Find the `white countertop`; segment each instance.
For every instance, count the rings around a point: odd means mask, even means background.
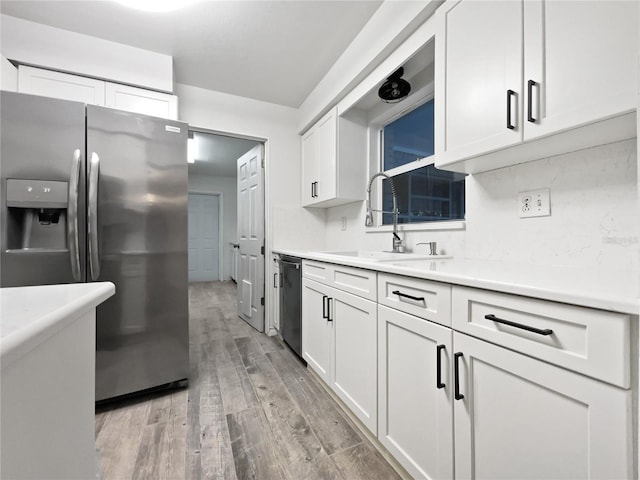
[[[86,283],[6,288],[0,288],[0,362],[3,368],[75,320],[81,315],[94,308],[115,293],[115,285],[110,282]]]
[[[274,250],[273,253],[284,254],[314,260],[368,269],[383,272],[420,278],[526,296],[611,311],[637,315],[640,311],[640,300],[638,296],[638,275],[631,271],[612,271],[584,268],[536,266],[495,261],[461,259],[415,260],[411,265],[398,262],[364,260],[353,257],[332,257],[321,252],[316,252],[289,250]]]

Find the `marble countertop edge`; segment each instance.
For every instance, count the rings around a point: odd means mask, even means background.
[[[457,259],[437,259],[430,262],[421,259],[424,268],[401,266],[403,262],[362,260],[355,257],[338,257],[319,252],[288,249],[275,249],[271,252],[312,260],[360,268],[393,274],[512,294],[627,314],[636,315],[640,314],[640,299],[638,295],[638,280],[630,270],[624,272],[600,270],[589,268],[552,266],[537,266],[489,260]]]

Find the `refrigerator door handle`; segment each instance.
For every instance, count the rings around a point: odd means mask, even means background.
[[[88,241],[90,278],[92,280],[97,280],[100,274],[100,263],[98,247],[98,213],[97,209],[100,160],[98,155],[92,151],[89,166],[88,204],[88,231],[89,243]]]
[[[80,149],[74,150],[68,190],[67,230],[67,240],[70,257],[72,276],[75,281],[81,281],[81,272],[79,250],[78,213],[78,192],[80,176],[82,155]]]

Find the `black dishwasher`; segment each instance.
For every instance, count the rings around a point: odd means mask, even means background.
[[[282,255],[280,259],[280,272],[281,278],[280,287],[280,327],[283,340],[296,352],[298,356],[302,356],[301,317],[301,283],[302,279],[301,258]]]

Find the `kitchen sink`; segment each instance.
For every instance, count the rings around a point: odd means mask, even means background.
[[[450,256],[442,255],[436,255],[409,253],[398,253],[387,251],[329,251],[325,252],[318,252],[317,255],[335,258],[336,257],[344,257],[367,261],[382,262],[403,262],[413,260],[426,259],[437,260],[435,259],[451,258]]]

